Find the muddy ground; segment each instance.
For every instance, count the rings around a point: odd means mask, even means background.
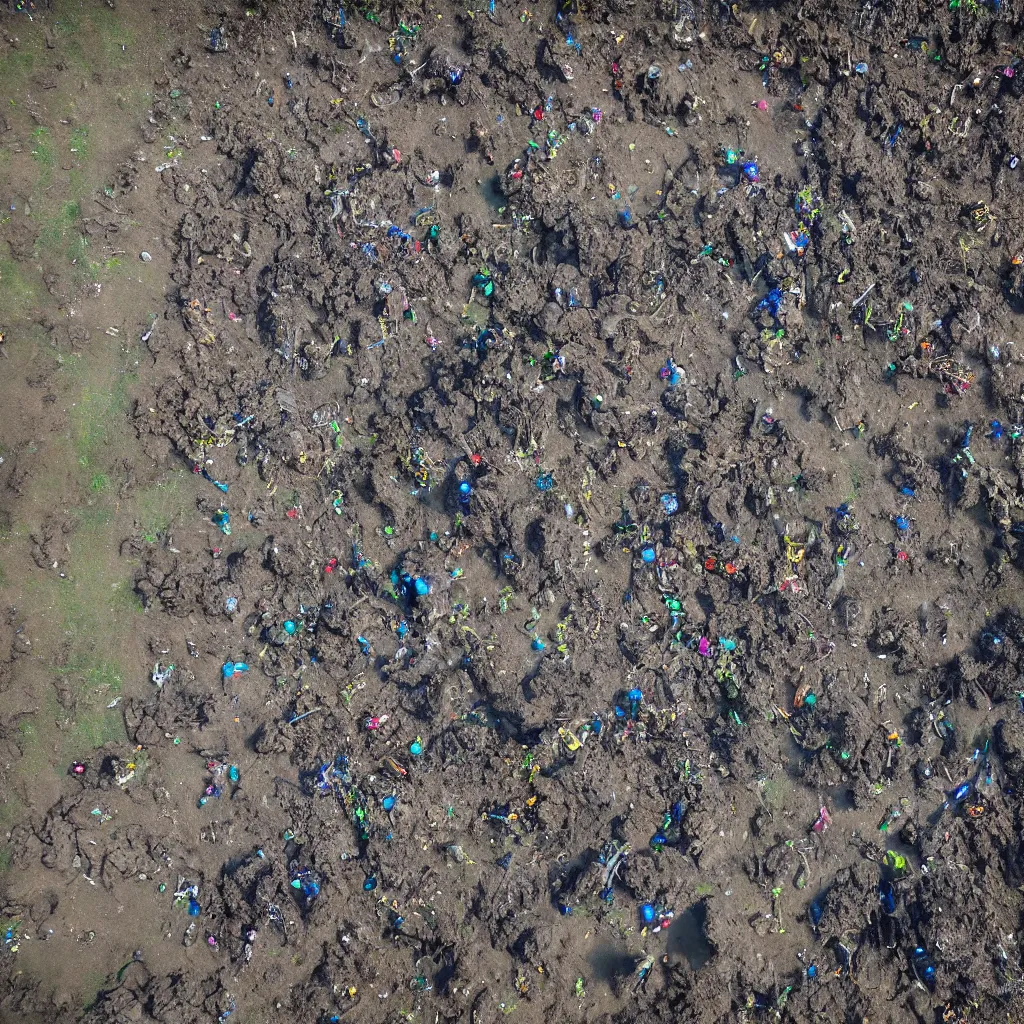
[[[132,451],[121,498],[173,479],[186,500],[149,528],[137,515],[117,539],[134,597],[119,738],[79,745],[46,791],[21,778],[25,801],[6,835],[4,1020],[603,1021],[1024,1021],[1021,945],[1024,609],[1024,367],[1014,348],[1024,300],[1021,23],[1015,6],[599,4],[484,8],[313,4],[197,5],[173,13],[146,110],[123,129],[130,146],[106,190],[83,202],[80,217],[107,241],[145,219],[146,267],[164,292],[155,315],[129,317],[124,334],[140,341],[123,426]],[[58,568],[77,521],[51,515],[33,535],[34,562],[6,567],[18,587]],[[32,654],[17,604],[7,615],[0,685],[16,692]],[[88,998],[56,966],[103,947],[103,978]],[[12,449],[0,472],[10,495],[36,464]],[[12,781],[26,735],[12,720],[2,735]],[[30,227],[10,218],[6,244],[31,252]]]

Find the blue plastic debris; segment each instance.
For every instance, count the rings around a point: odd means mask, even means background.
[[[231,536],[230,516],[226,508],[221,507],[216,511],[212,517],[212,521],[221,531],[225,536]]]
[[[757,311],[768,310],[773,317],[777,318],[781,310],[784,295],[780,288],[773,288],[768,293],[756,306]]]
[[[198,470],[203,477],[205,479],[224,493],[227,494],[229,490],[229,485],[215,479],[205,468],[199,469]]]
[[[421,577],[414,577],[408,573],[404,573],[399,577],[396,572],[392,574],[392,581],[396,583],[401,582],[403,589],[407,597],[424,597],[430,593],[430,585],[428,581]]]
[[[912,955],[912,964],[916,977],[930,990],[934,989],[936,980],[936,968],[930,956],[922,946],[916,946]]]
[[[298,871],[296,875],[291,881],[292,888],[299,890],[306,900],[307,904],[313,901],[320,893],[321,888],[319,879],[309,868]]]
[[[997,648],[1004,644],[1005,638],[1001,633],[993,631],[984,631],[981,635],[981,639],[992,647]]]
[[[891,881],[887,880],[883,880],[879,886],[879,896],[882,909],[887,915],[895,914],[896,906],[895,890]]]
[[[659,378],[667,382],[671,386],[675,386],[679,384],[682,378],[681,374],[673,360],[669,358],[664,366],[659,371]]]

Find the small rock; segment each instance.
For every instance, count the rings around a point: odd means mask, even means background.
[[[140,254],[140,258],[144,263],[148,263],[152,261],[152,257],[150,253],[146,251],[142,251]]]

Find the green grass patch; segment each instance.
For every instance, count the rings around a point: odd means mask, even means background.
[[[96,530],[110,525],[114,519],[112,509],[105,505],[90,504],[73,510],[73,514],[80,528]]]
[[[0,300],[8,317],[22,317],[39,302],[39,291],[41,282],[37,280],[32,268],[20,265],[11,259],[0,258]]]
[[[68,173],[68,191],[71,196],[84,196],[88,190],[88,185],[85,171],[79,168],[71,168]]]
[[[54,4],[55,26],[57,35],[63,37],[73,36],[81,31],[81,22],[78,12],[81,7],[81,3],[74,0],[59,0]]]
[[[71,655],[66,662],[73,671],[84,670],[84,666],[92,663],[94,651],[108,649],[107,641],[116,633],[117,617],[111,600],[123,578],[106,524],[97,520],[80,525],[73,536],[70,574],[68,578],[60,581],[52,600],[64,639],[70,642]]]
[[[79,670],[84,680],[86,686],[95,691],[101,691],[104,695],[115,696],[121,692],[122,684],[122,679],[119,667],[109,661],[85,662]]]
[[[69,148],[71,153],[79,163],[84,163],[88,159],[89,151],[89,145],[90,129],[88,125],[80,125],[72,131],[69,142]]]
[[[81,73],[89,72],[90,68],[90,60],[86,53],[86,48],[80,35],[67,39],[63,45],[61,51],[67,63]]]
[[[0,835],[25,816],[40,794],[63,777],[69,761],[107,743],[127,744],[121,707],[106,706],[133,684],[138,669],[133,645],[143,607],[129,576],[134,568],[118,555],[122,524],[140,516],[133,497],[119,497],[122,458],[135,455],[135,439],[125,416],[134,380],[135,348],[118,338],[99,337],[80,355],[66,348],[55,353],[43,331],[31,323],[40,311],[56,312],[41,275],[53,271],[71,290],[120,267],[122,261],[87,243],[80,220],[85,198],[105,183],[100,175],[130,146],[121,126],[137,119],[151,102],[153,44],[161,32],[138,6],[119,4],[118,12],[85,0],[36,1],[47,8],[45,19],[16,18],[20,45],[0,56],[0,105],[21,145],[0,147],[1,171],[14,171],[31,204],[37,257],[18,264],[0,243],[0,305],[8,322],[11,371],[33,365],[49,372],[58,364],[53,444],[43,447],[16,522],[0,509],[0,555],[12,579],[0,575],[5,597],[33,620],[47,624],[23,668],[23,685],[32,690],[34,714],[20,716],[10,734],[20,751],[15,777],[0,796]],[[29,536],[50,509],[71,509],[74,528],[62,538],[69,550],[60,556],[68,577],[24,571]],[[143,516],[150,529],[167,529],[174,517],[189,506],[194,489],[175,474],[143,495]],[[78,998],[103,988],[103,975],[82,976],[72,986]],[[43,107],[47,128],[31,120],[26,104],[29,93]],[[55,89],[38,90],[31,76],[54,71]],[[10,868],[10,854],[0,838],[0,872]],[[20,198],[17,211],[0,210],[0,218],[25,218]],[[30,454],[33,446],[21,444],[20,454]]]
[[[119,708],[107,708],[108,704],[122,692],[122,672],[118,664],[95,652],[87,653],[79,649],[66,664],[55,671],[69,683],[74,693],[74,708],[66,709],[66,720],[62,730],[64,746],[71,756],[78,750],[103,746],[107,742],[123,742],[126,738],[122,714]]]
[[[135,41],[133,34],[127,29],[117,12],[108,8],[98,8],[90,14],[91,25],[99,40],[99,46],[107,66],[116,66],[127,62]]]
[[[49,774],[62,778],[68,762],[108,742],[125,743],[127,739],[121,707],[107,708],[108,704],[122,692],[122,674],[120,666],[109,658],[109,648],[119,642],[115,635],[94,638],[94,650],[86,644],[76,645],[67,663],[49,670],[61,680],[68,697],[66,706],[58,699],[58,688],[51,686],[40,692],[38,714],[19,723],[20,770],[27,776],[41,778]],[[7,817],[13,823],[25,810],[13,803],[9,810],[0,807],[0,824]]]
[[[93,281],[98,280],[103,273],[109,274],[122,265],[122,261],[117,257],[109,257],[101,262],[97,261],[89,261],[88,265],[89,275]]]
[[[121,693],[123,670],[115,652],[122,650],[134,631],[134,618],[142,608],[128,575],[131,569],[120,560],[112,526],[115,516],[111,467],[129,440],[124,416],[134,376],[127,371],[134,354],[112,341],[106,351],[92,350],[87,357],[61,357],[61,386],[68,408],[70,441],[52,466],[34,481],[40,493],[62,492],[76,525],[69,536],[68,577],[40,576],[22,582],[23,601],[30,613],[45,617],[53,625],[38,653],[48,661],[59,682],[41,701],[40,713],[29,725],[42,734],[40,771],[48,770],[56,750],[64,761],[88,748],[126,739],[121,710],[106,705]]]
[[[82,1007],[83,1012],[88,1012],[97,1005],[103,992],[108,988],[108,975],[98,971],[92,971],[86,977],[81,986],[81,991],[89,994],[84,1000]]]
[[[15,739],[20,755],[18,762],[19,771],[39,775],[45,771],[48,761],[48,752],[40,732],[54,722],[57,704],[53,688],[49,688],[39,701],[39,710],[30,716],[21,717],[17,725],[17,735]],[[11,800],[0,811],[0,825],[14,823],[26,810],[20,799],[12,794]]]
[[[58,677],[58,687],[50,687],[37,716],[22,719],[22,745],[32,745],[38,730],[46,750],[66,741],[52,735],[53,722],[71,748],[122,736],[121,712],[105,706],[122,691],[123,669],[116,652],[123,649],[134,630],[139,602],[127,577],[128,567],[120,562],[110,524],[113,514],[106,508],[99,514],[90,509],[77,512],[78,524],[69,537],[68,577],[41,576],[22,581],[22,602],[27,614],[45,617],[51,625],[37,653],[49,663],[51,672]],[[63,709],[57,699],[58,692],[65,694]]]
[[[847,495],[847,501],[851,502],[859,498],[863,483],[863,475],[860,468],[855,464],[851,462],[849,468],[850,489]]]
[[[73,744],[73,748],[79,750],[86,746],[96,749],[108,743],[124,743],[128,739],[120,709],[107,709],[104,704],[77,714],[73,724],[67,735],[69,741]]]
[[[185,513],[190,503],[190,497],[184,485],[186,475],[183,470],[175,470],[163,481],[138,493],[135,501],[142,538],[148,543],[156,543],[160,536],[167,532],[172,522]]]
[[[72,448],[77,462],[83,468],[103,465],[102,456],[115,440],[124,424],[123,419],[128,403],[130,381],[122,374],[111,386],[91,386],[83,384],[78,399],[70,410]],[[90,479],[94,479],[94,474],[90,474]]]
[[[134,584],[129,580],[124,580],[112,589],[113,593],[111,601],[111,607],[116,612],[128,612],[141,615],[145,609],[141,598],[135,590]]]
[[[31,154],[33,159],[39,167],[39,185],[44,187],[49,185],[56,160],[56,152],[51,133],[47,128],[40,126],[33,131],[31,137]]]
[[[86,48],[82,36],[82,22],[79,13],[82,5],[72,0],[67,0],[56,4],[54,25],[61,55],[71,65],[82,71],[89,70],[89,61],[86,55]]]
[[[59,204],[55,211],[41,219],[41,228],[36,241],[36,254],[58,259],[62,258],[72,261],[83,257],[88,246],[88,240],[76,229],[81,212],[80,202],[76,200],[69,200]]]
[[[761,782],[764,806],[773,814],[780,814],[787,805],[791,791],[791,783],[785,778],[778,779],[766,779]]]
[[[17,797],[11,794],[0,805],[0,830],[6,831],[21,818],[25,810],[24,803]]]
[[[4,82],[6,94],[10,95],[22,86],[32,72],[35,62],[35,55],[31,50],[25,49],[15,50],[11,49],[0,61],[0,81]],[[13,99],[10,105],[15,105]]]

